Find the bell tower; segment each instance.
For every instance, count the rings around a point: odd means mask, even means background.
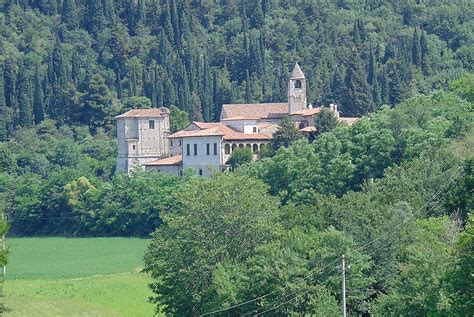
[[[288,96],[288,101],[289,107],[288,112],[290,115],[298,111],[303,110],[307,108],[306,87],[306,79],[301,69],[297,63],[296,63],[293,70],[289,81]]]

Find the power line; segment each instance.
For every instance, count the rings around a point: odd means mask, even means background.
[[[290,302],[295,299],[298,295],[298,290],[290,294],[285,297],[286,298],[289,296],[295,295],[291,299],[270,308],[254,316],[258,316],[276,309]],[[438,195],[443,191],[449,188],[452,182],[458,177],[463,174],[456,171],[452,174],[459,174],[457,175],[452,175],[449,182],[445,189],[441,189],[431,197],[434,198]],[[410,220],[427,205],[432,203],[434,199],[431,199],[429,203],[425,204],[420,208],[410,217],[406,219],[401,223],[404,223]],[[374,255],[382,249],[386,247],[392,240],[389,240],[367,256],[370,257]],[[438,205],[447,193],[438,199],[430,208],[428,212]],[[358,261],[352,262],[352,264],[357,264],[364,259],[359,259]],[[312,289],[308,289],[303,293],[301,295],[308,293]],[[326,276],[326,279],[330,277],[335,272],[331,272],[330,275]],[[246,316],[252,313],[256,312],[255,310],[242,316]],[[361,248],[357,248],[351,251],[354,252]],[[363,246],[363,248],[371,244],[369,243]],[[310,276],[311,276],[319,272],[313,272]],[[316,284],[317,285],[322,284],[322,281]],[[394,230],[390,230],[391,233]],[[400,224],[396,226],[397,228]],[[372,240],[375,241],[376,239]]]
[[[459,166],[453,173],[449,179],[446,186],[439,189],[432,197],[429,202],[426,203],[422,206],[410,216],[405,219],[400,223],[389,230],[384,232],[382,235],[355,249],[352,252],[364,250],[365,248],[381,238],[392,232],[399,227],[409,221],[417,214],[430,204],[432,203],[434,199],[449,187],[453,181],[464,173],[463,166]],[[258,300],[263,299],[269,296],[282,291],[288,288],[288,286],[285,286],[276,290],[241,303],[217,310],[212,311],[198,316],[206,316],[229,310],[235,308],[254,302]],[[298,279],[295,283],[299,283],[310,278],[314,275],[318,273],[338,261],[340,257],[337,258],[337,259],[331,262],[327,265],[315,272],[311,273],[304,277]],[[434,208],[441,199],[428,210],[429,211]],[[393,206],[392,210],[395,208]]]

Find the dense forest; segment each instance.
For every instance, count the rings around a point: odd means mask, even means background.
[[[474,121],[474,3],[470,1],[413,0],[365,1],[335,0],[293,1],[277,0],[215,1],[167,0],[5,0],[0,2],[0,203],[9,225],[1,222],[0,232],[15,236],[129,236],[154,237],[145,256],[146,271],[154,278],[152,289],[157,310],[171,316],[193,316],[211,312],[215,316],[261,315],[292,316],[298,315],[339,316],[341,311],[340,260],[344,253],[347,263],[347,302],[350,315],[471,315],[474,310],[472,270],[474,264],[473,177]],[[222,103],[286,101],[289,71],[297,60],[308,78],[308,101],[317,106],[337,102],[345,116],[364,116],[351,127],[323,115],[314,117],[319,130],[307,140],[283,119],[271,147],[252,163],[247,152],[232,157],[232,171],[201,180],[190,169],[181,177],[136,171],[132,176],[114,173],[116,146],[113,117],[124,110],[141,107],[171,107],[171,129],[176,131],[192,120],[218,120]],[[7,260],[2,252],[0,264]]]
[[[145,96],[149,100],[140,99],[144,105],[155,107],[174,105],[190,114],[191,119],[211,121],[218,118],[222,103],[269,101],[286,101],[287,83],[290,67],[298,60],[309,80],[309,101],[315,105],[326,105],[330,102],[339,102],[344,115],[362,115],[384,104],[395,104],[414,94],[444,88],[464,71],[471,71],[474,64],[474,4],[470,1],[344,1],[297,1],[257,0],[235,1],[143,0],[97,1],[72,0],[5,0],[1,6],[0,21],[1,37],[0,102],[0,140],[4,140],[20,127],[29,127],[48,118],[59,124],[86,124],[94,134],[98,128],[111,129],[113,116],[130,105],[138,105],[136,97]]]

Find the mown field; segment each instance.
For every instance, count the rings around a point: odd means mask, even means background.
[[[55,238],[19,238],[7,240],[10,251],[10,260],[7,270],[7,278],[4,285],[4,302],[8,310],[7,316],[153,316],[154,306],[146,301],[151,294],[147,286],[150,281],[149,275],[140,272],[142,268],[142,259],[148,240],[123,238],[89,238],[77,239]]]

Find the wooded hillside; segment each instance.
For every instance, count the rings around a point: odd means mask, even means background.
[[[20,126],[28,127],[49,117],[59,124],[86,124],[94,133],[97,128],[111,129],[111,118],[122,109],[139,104],[155,107],[175,105],[189,113],[192,119],[209,121],[218,118],[222,103],[286,100],[288,73],[295,61],[300,62],[309,81],[309,103],[326,105],[334,101],[340,104],[344,115],[362,115],[384,104],[395,104],[418,92],[424,93],[441,88],[464,71],[471,71],[474,64],[474,4],[469,1],[448,2],[435,0],[427,1],[297,1],[257,0],[235,1],[144,0],[96,1],[74,0],[5,0],[0,15],[1,40],[0,113],[0,139],[4,140]],[[135,96],[146,96],[151,101],[137,100]]]

